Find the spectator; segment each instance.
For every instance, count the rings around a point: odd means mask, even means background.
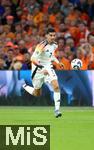
[[[6,69],[6,65],[3,59],[0,58],[0,70],[5,70]]]
[[[82,61],[82,65],[83,63],[81,70],[88,70],[89,65],[94,61],[93,58],[92,48],[90,44],[87,43],[83,45],[77,49],[77,53],[76,54],[77,58],[81,59]]]
[[[94,35],[93,34],[89,34],[88,37],[88,41],[89,43],[92,47],[92,51],[94,54]]]
[[[65,42],[67,47],[68,46],[69,46],[71,51],[75,52],[74,51],[76,50],[75,46],[75,42],[73,38],[72,37],[68,37],[67,39],[66,37],[66,42]]]

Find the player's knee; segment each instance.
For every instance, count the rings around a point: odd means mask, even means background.
[[[53,80],[52,82],[52,86],[55,92],[60,92],[59,85],[57,81],[58,80]]]
[[[55,85],[54,87],[54,91],[57,92],[61,91],[60,90],[58,85]]]
[[[32,94],[35,96],[41,96],[41,89],[35,89],[34,93]]]

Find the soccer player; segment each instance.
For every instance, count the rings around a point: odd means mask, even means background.
[[[52,87],[53,87],[54,93],[55,112],[56,119],[57,118],[62,116],[62,115],[60,111],[60,91],[57,76],[53,68],[52,62],[55,61],[63,70],[63,64],[59,63],[59,62],[55,56],[54,57],[54,53],[58,46],[56,42],[55,41],[56,37],[56,33],[54,29],[53,28],[49,28],[46,33],[45,38],[45,40],[40,43],[36,46],[35,50],[31,58],[32,66],[32,81],[33,87],[27,85],[23,85],[23,88],[29,93],[35,96],[40,96],[41,94],[41,88],[44,82],[49,81]]]

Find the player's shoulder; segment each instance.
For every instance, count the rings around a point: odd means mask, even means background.
[[[58,46],[57,42],[54,41],[53,45],[55,48],[55,50]]]
[[[41,41],[38,45],[41,46],[45,47],[48,43],[46,40]]]
[[[48,43],[44,40],[45,41],[41,41],[38,45],[37,43],[35,50],[38,51],[43,51],[45,47]]]

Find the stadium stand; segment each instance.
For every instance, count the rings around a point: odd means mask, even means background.
[[[73,58],[77,58],[79,57],[82,61],[84,65],[83,64],[82,70],[93,69],[94,69],[94,1],[92,0],[1,0],[0,3],[0,70],[11,69],[16,70],[27,70],[31,68],[30,65],[30,57],[32,54],[35,48],[36,44],[43,40],[45,34],[46,28],[51,27],[53,27],[57,33],[58,50],[56,50],[56,57],[58,58],[60,62],[64,63],[65,67],[64,69],[67,70],[71,70],[71,68],[70,63]],[[55,63],[55,67],[57,70],[60,69]]]

